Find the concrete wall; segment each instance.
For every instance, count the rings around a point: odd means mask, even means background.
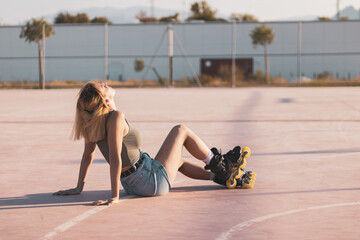
[[[303,76],[311,77],[324,71],[329,71],[341,78],[354,77],[360,75],[360,21],[333,21],[329,22],[302,22],[302,46],[301,71]],[[53,25],[55,34],[46,41],[46,80],[78,80],[87,81],[93,79],[104,79],[104,59],[105,33],[103,25]],[[143,59],[148,66],[158,46],[157,56],[154,60],[153,65],[162,77],[168,77],[168,69],[166,24],[123,24],[121,25],[108,25],[108,72],[110,79],[118,80],[120,76],[124,80],[143,77],[145,70],[137,74],[134,69],[134,59],[139,58]],[[231,58],[232,46],[232,23],[182,23],[174,25],[174,31],[176,36],[186,52],[188,59],[195,70],[200,73],[200,58]],[[38,57],[37,46],[34,42],[30,44],[19,38],[21,26],[5,26],[0,28],[0,81],[38,81]],[[298,22],[269,22],[267,26],[273,28],[275,35],[275,40],[269,48],[270,60],[270,71],[273,76],[278,75],[292,80],[296,78],[297,68]],[[236,49],[237,57],[254,58],[254,70],[264,70],[264,49],[260,46],[254,48],[249,36],[251,29],[263,23],[238,23],[236,29],[237,36]],[[176,80],[186,76],[192,76],[191,70],[182,54],[180,48],[174,38],[174,76]],[[155,74],[150,70],[146,79],[156,79]],[[163,43],[159,44],[164,36]]]

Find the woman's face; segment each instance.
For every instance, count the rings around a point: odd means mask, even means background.
[[[107,83],[99,83],[100,85],[100,89],[104,95],[105,96],[107,105],[113,110],[116,110],[116,106],[114,101],[115,91],[112,87],[108,86]]]
[[[115,94],[115,90],[111,87],[106,84],[108,83],[100,83],[100,86],[102,91],[106,98],[109,98],[111,100],[114,98]]]

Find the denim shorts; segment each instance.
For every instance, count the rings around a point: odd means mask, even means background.
[[[140,158],[143,157],[144,159],[140,166],[130,175],[120,179],[123,187],[127,194],[134,195],[147,196],[147,197],[164,195],[164,194],[168,193],[171,187],[169,178],[166,170],[164,166],[160,162],[156,160],[151,158],[147,153],[141,152]]]

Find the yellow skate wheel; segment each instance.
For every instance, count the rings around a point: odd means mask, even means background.
[[[239,168],[241,168],[241,169],[245,168],[246,164],[247,164],[246,159],[243,159],[243,163],[241,164]]]
[[[231,180],[227,180],[226,183],[227,188],[232,189],[234,189],[236,187],[237,183],[236,179],[234,179],[232,183]]]
[[[240,168],[238,171],[238,173],[235,177],[235,179],[237,179],[241,178],[243,174]]]
[[[254,184],[255,180],[248,178],[244,179],[242,181],[242,188],[248,189],[252,189],[254,186]]]
[[[254,172],[252,172],[250,176],[250,178],[255,180],[256,178],[256,173]]]
[[[254,184],[256,179],[252,178],[250,178],[249,182],[252,184]]]
[[[250,148],[246,147],[245,146],[242,150],[242,152],[247,152],[247,154],[243,157],[245,158],[249,158],[251,154],[251,152]]]
[[[252,189],[254,187],[254,183],[250,183],[252,182],[248,183],[244,183],[243,185],[243,188],[248,189]]]
[[[247,173],[250,178],[256,178],[256,173],[252,171],[248,171]]]

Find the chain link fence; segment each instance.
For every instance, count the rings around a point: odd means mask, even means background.
[[[232,79],[233,72],[237,82],[255,81],[265,70],[265,60],[264,49],[261,45],[255,48],[249,35],[252,29],[263,24],[273,29],[275,40],[268,48],[269,53],[270,73],[273,78],[277,77],[293,83],[301,79],[312,79],[326,74],[341,79],[359,78],[360,72],[360,21],[313,21],[315,22],[221,23],[175,23],[171,25],[173,32],[173,41],[169,43],[169,25],[160,23],[111,25],[93,24],[52,25],[54,34],[45,40],[45,82],[60,81],[87,81],[95,79],[107,79],[121,83],[130,82],[141,85],[143,81],[151,81],[167,83],[172,76],[176,83],[191,84],[197,85],[197,79],[202,83]],[[0,82],[39,82],[39,50],[37,43],[29,43],[20,37],[22,26],[0,26]],[[173,66],[169,71],[169,45],[172,45],[173,56],[172,61]],[[143,62],[143,69],[135,66],[138,61]],[[234,59],[236,64],[231,64]]]

